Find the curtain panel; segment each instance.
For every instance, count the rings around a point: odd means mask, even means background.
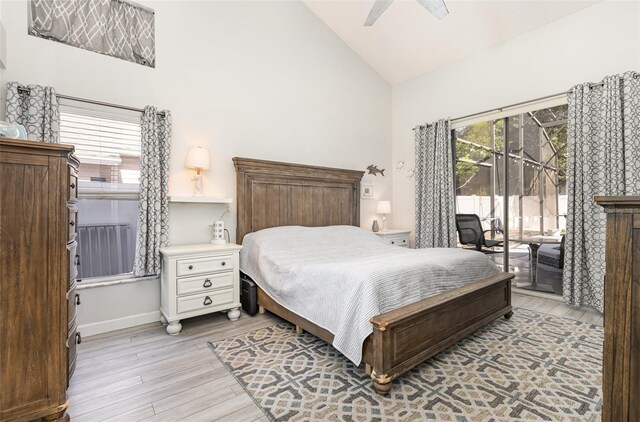
[[[416,227],[415,240],[417,248],[442,247],[456,247],[454,175],[450,121],[442,119],[430,125],[420,126],[415,129],[415,150],[416,160],[415,169],[416,191]]]
[[[140,276],[155,275],[160,273],[160,248],[168,244],[168,190],[169,168],[169,152],[171,136],[171,117],[169,112],[165,111],[159,114],[156,108],[147,106],[144,111],[141,122],[142,130],[142,140],[140,164],[140,188],[138,212],[138,224],[135,255],[133,271],[134,276]]]
[[[17,123],[23,125],[27,132],[28,140],[51,143],[59,143],[59,106],[57,96],[54,88],[30,84],[32,85],[23,86],[16,82],[7,82],[6,105],[6,120],[12,123]]]
[[[593,199],[594,195],[640,195],[640,80],[634,72],[606,77],[601,84],[579,84],[572,88],[568,97],[568,207],[563,284],[564,301],[577,306],[591,306],[603,312],[604,295],[606,215]]]
[[[30,35],[52,40],[98,53],[107,55],[151,67],[155,67],[155,17],[153,11],[122,0],[30,0],[30,18],[28,31]]]

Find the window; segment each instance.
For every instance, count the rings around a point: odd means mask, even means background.
[[[95,279],[132,273],[137,226],[141,144],[140,113],[109,107],[95,105],[79,101],[62,100],[60,106],[60,141],[76,146],[76,155],[80,161],[78,189],[78,248],[80,257],[79,278],[86,282]]]

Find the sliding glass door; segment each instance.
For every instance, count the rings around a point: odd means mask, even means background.
[[[535,261],[531,251],[546,242],[553,243],[564,233],[566,209],[566,105],[565,105],[456,128],[453,133],[456,162],[456,199],[457,213],[479,215],[484,230],[491,230],[485,236],[509,242],[503,250],[491,257],[498,263],[509,267],[505,269],[517,273],[516,285],[529,286],[535,284]]]

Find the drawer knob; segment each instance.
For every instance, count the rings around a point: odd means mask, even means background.
[[[76,254],[75,257],[75,265],[78,266],[80,265],[80,258],[79,254]]]
[[[191,270],[193,269],[193,265],[189,265],[188,269]]]
[[[213,302],[212,301],[209,296],[206,296],[203,303],[205,305],[209,305]]]
[[[80,344],[82,343],[82,339],[81,334],[82,333],[78,332],[76,334],[76,344]]]
[[[78,294],[76,294],[75,297],[75,301],[76,305],[81,305],[80,295]]]
[[[69,224],[71,224],[69,225],[73,227],[75,224],[74,220],[73,222],[72,220]]]
[[[204,284],[203,282],[203,287],[207,288],[212,286],[212,281],[211,283],[210,279],[205,279]]]
[[[75,189],[76,186],[75,183],[71,183],[70,186],[72,189]]]
[[[226,262],[224,261],[220,264],[223,266],[227,265],[226,264]]]
[[[391,244],[395,244],[395,241],[391,241]]]

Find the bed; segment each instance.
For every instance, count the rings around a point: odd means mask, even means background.
[[[377,392],[387,395],[395,378],[501,316],[508,318],[512,315],[510,282],[514,275],[497,271],[481,253],[457,250],[406,250],[385,244],[370,233],[359,228],[360,182],[364,172],[241,158],[233,158],[237,174],[237,242],[245,244],[243,271],[254,278],[258,286],[258,301],[261,311],[267,310],[294,324],[299,332],[306,331],[332,344],[356,364],[363,362]],[[323,319],[318,312],[309,312],[310,306],[296,289],[273,289],[265,278],[277,278],[279,285],[306,282],[311,300],[322,302],[335,318]],[[342,302],[338,296],[323,296],[322,289],[313,289],[318,280],[338,286],[354,279]],[[424,285],[426,275],[416,274],[415,267],[426,258],[434,269],[427,277],[436,288],[415,295],[416,286]],[[374,296],[380,290],[389,290],[393,283],[406,285],[407,289],[399,289],[394,300],[384,302],[385,295]],[[448,259],[454,260],[453,265],[467,270],[454,273],[445,269],[444,262]],[[340,318],[342,312],[348,313],[355,308],[360,319]],[[382,283],[371,289],[364,288],[375,279]],[[270,262],[262,265],[270,271],[260,269],[260,259]],[[346,242],[336,242],[337,236],[345,236]],[[367,321],[362,325],[361,315],[368,315]],[[288,254],[288,248],[300,252],[293,255]],[[390,265],[376,265],[387,260]]]

